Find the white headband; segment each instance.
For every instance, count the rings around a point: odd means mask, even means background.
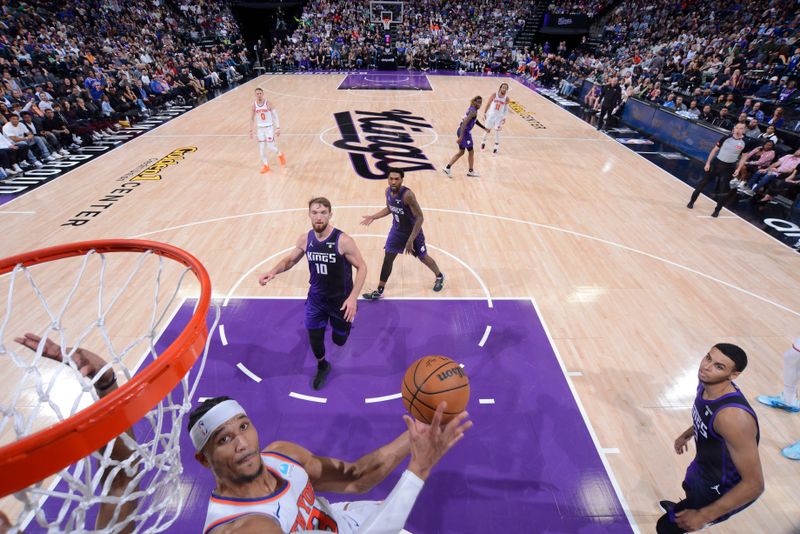
[[[220,426],[230,419],[241,414],[247,415],[244,410],[236,400],[226,400],[217,405],[212,408],[200,418],[190,430],[190,436],[193,444],[197,452],[201,451],[214,431]]]

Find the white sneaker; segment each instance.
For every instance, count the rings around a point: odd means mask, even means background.
[[[473,170],[474,171],[468,171],[466,174],[466,176],[471,177],[480,177],[480,174]]]
[[[22,168],[21,168],[19,164],[14,164],[12,168],[13,172],[18,174],[24,172]]]
[[[452,178],[452,172],[450,168],[444,167],[442,170],[447,176]]]
[[[48,162],[53,161],[55,159],[53,155],[49,155],[43,159]]]
[[[60,152],[56,151],[55,151],[51,153],[51,158],[57,160],[62,158],[63,157]]]
[[[24,161],[20,163],[19,166],[20,167],[23,169],[29,168],[31,165],[28,161]]]
[[[62,148],[59,153],[63,156],[67,156],[71,154],[69,152],[67,149],[63,148]]]
[[[36,167],[39,168],[43,167],[43,165],[41,161],[37,160],[32,164]]]
[[[18,172],[12,169],[3,169],[6,174],[6,175],[11,176],[18,174]]]

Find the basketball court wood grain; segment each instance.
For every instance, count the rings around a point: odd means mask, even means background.
[[[456,163],[452,180],[439,170],[455,151],[455,131],[473,95],[489,96],[501,82],[496,78],[429,76],[433,91],[336,91],[344,74],[263,76],[213,100],[0,208],[3,227],[2,256],[64,242],[115,237],[140,237],[172,243],[194,253],[209,269],[217,296],[303,296],[307,287],[307,271],[301,265],[262,289],[256,282],[255,265],[289,247],[309,227],[304,207],[311,196],[328,196],[334,205],[334,224],[356,237],[369,265],[368,287],[377,283],[383,240],[390,221],[383,219],[364,229],[360,217],[381,207],[385,182],[358,177],[346,152],[332,145],[341,136],[333,115],[340,112],[406,110],[432,124],[413,138],[436,169],[407,174],[405,184],[414,190],[425,213],[425,234],[448,281],[442,297],[509,297],[535,299],[568,371],[582,373],[571,378],[603,449],[615,450],[606,455],[638,527],[649,532],[660,514],[656,504],[661,498],[677,498],[688,458],[675,456],[671,443],[690,423],[698,363],[712,343],[731,340],[750,354],[750,365],[737,383],[749,397],[780,390],[782,355],[800,325],[800,277],[794,252],[740,219],[708,219],[714,205],[704,196],[692,211],[685,208],[690,191],[686,185],[513,80],[510,96],[546,128],[535,128],[512,112],[504,128],[500,156],[476,153],[477,179],[466,177],[466,157]],[[762,429],[761,455],[768,487],[758,503],[714,531],[736,533],[765,531],[787,533],[800,530],[800,504],[796,489],[796,465],[780,457],[779,448],[800,438],[800,418],[756,406]],[[289,166],[261,176],[257,144],[247,136],[255,86],[261,85],[280,112],[283,135],[278,140]],[[181,147],[197,147],[179,162],[162,170],[160,180],[145,180],[106,209],[93,208],[136,169]],[[430,272],[413,260],[400,258],[387,287],[387,294],[405,297],[434,297]],[[68,221],[82,218],[89,222],[73,227]],[[136,303],[131,303],[132,323],[136,324]],[[25,312],[14,319],[25,325]]]

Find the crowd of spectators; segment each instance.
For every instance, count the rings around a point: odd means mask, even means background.
[[[513,50],[513,39],[524,25],[529,6],[524,0],[480,0],[473,2],[459,2],[452,0],[422,0],[404,3],[403,23],[392,26],[390,44],[386,44],[383,24],[371,22],[369,0],[311,0],[305,7],[298,27],[293,34],[274,43],[272,49],[264,53],[266,67],[271,70],[343,70],[375,67],[379,56],[385,52],[396,56],[399,66],[421,70],[436,69],[505,72],[516,66],[520,52]]]
[[[252,68],[236,23],[225,3],[212,0],[38,0],[32,3],[0,0],[0,179],[67,154],[81,145],[91,144],[111,134],[122,125],[137,122],[157,109],[173,105],[194,103],[251,73]]]
[[[602,12],[611,4],[611,0],[572,0],[570,1],[553,3],[548,6],[548,12],[554,14],[581,14],[586,15],[590,18],[594,18]]]
[[[800,92],[797,87],[800,70],[800,13],[794,0],[777,0],[731,4],[720,0],[697,0],[678,2],[667,0],[631,0],[620,3],[608,17],[601,46],[542,54],[523,68],[527,76],[535,77],[540,84],[557,87],[564,96],[577,97],[585,79],[604,87],[611,77],[617,77],[623,85],[623,98],[633,96],[673,111],[689,120],[702,121],[729,132],[739,122],[746,124],[745,135],[759,145],[772,140],[772,149],[752,154],[751,158],[761,171],[778,159],[795,151],[800,130]],[[780,180],[769,180],[769,187],[759,186],[754,190],[741,183],[743,194],[758,193],[761,200],[770,200],[776,191],[796,196],[795,169],[786,166],[800,161],[792,156],[781,168]],[[588,93],[581,104],[599,113],[601,87]]]

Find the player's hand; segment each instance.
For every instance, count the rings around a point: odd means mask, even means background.
[[[276,275],[271,273],[267,273],[259,277],[259,283],[261,286],[265,286],[268,282],[275,278]]]
[[[352,322],[356,314],[357,308],[357,296],[349,296],[344,302],[340,310],[343,311],[344,319],[348,322]]]
[[[414,250],[414,245],[413,240],[408,240],[405,245],[404,253],[407,254],[413,254]]]
[[[365,226],[369,226],[375,219],[373,216],[369,215],[364,215],[360,224]]]
[[[692,438],[692,436],[687,437],[682,434],[674,441],[674,446],[675,452],[679,455],[683,454],[684,452],[688,452],[688,443]]]
[[[707,163],[704,167],[704,171],[707,172],[711,171],[710,170],[710,164]]]
[[[738,178],[739,174],[739,169],[738,169],[734,171],[732,175],[734,178]]]
[[[97,373],[108,363],[105,360],[96,354],[88,350],[81,348],[77,348],[72,354],[71,358],[81,375],[93,379]],[[47,338],[42,351],[42,355],[57,362],[64,362],[63,355],[60,345]],[[36,351],[42,338],[36,334],[30,333],[26,333],[22,338],[14,338],[16,342],[32,350]],[[100,383],[105,384],[109,383],[112,379],[114,370],[109,368],[99,380]],[[68,352],[72,350],[67,348]]]
[[[680,511],[675,514],[677,525],[688,532],[700,530],[715,518],[708,518],[701,510],[688,509]]]
[[[408,466],[409,470],[425,481],[434,465],[461,439],[466,431],[472,427],[472,421],[467,420],[469,414],[465,411],[456,416],[444,426],[442,426],[442,416],[446,406],[446,402],[442,402],[438,407],[430,425],[418,421],[405,414],[403,418],[408,428],[411,452],[411,459]]]

